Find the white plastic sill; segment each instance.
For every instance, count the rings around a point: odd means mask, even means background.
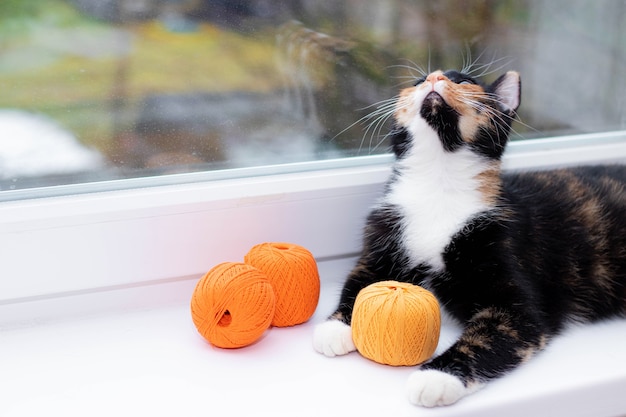
[[[345,357],[327,358],[313,351],[311,340],[314,325],[324,319],[334,308],[343,277],[352,265],[353,259],[321,262],[322,294],[316,314],[308,323],[290,328],[270,328],[256,344],[236,350],[214,348],[198,335],[192,323],[188,303],[195,280],[0,306],[0,317],[5,319],[0,326],[0,416],[12,417],[52,415],[75,416],[321,416],[327,417],[362,416],[472,416],[525,417],[532,416],[605,417],[626,415],[626,319],[572,328],[558,338],[540,355],[512,373],[452,406],[433,409],[415,408],[405,399],[404,384],[413,368],[378,365],[353,352]],[[459,329],[445,322],[438,351],[453,343]],[[6,319],[7,315],[31,318],[17,323]],[[32,312],[48,310],[56,312],[47,318]]]

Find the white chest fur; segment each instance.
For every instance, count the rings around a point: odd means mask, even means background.
[[[421,131],[426,133],[414,139],[414,143],[408,155],[398,162],[399,174],[383,201],[392,204],[400,209],[404,217],[402,242],[409,253],[413,267],[424,262],[436,270],[442,270],[444,266],[442,254],[451,239],[466,223],[469,219],[490,208],[478,188],[480,184],[477,175],[485,169],[486,161],[465,147],[452,153],[444,151],[435,132],[428,128]]]

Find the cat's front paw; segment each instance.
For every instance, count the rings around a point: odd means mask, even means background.
[[[313,346],[316,351],[330,357],[346,354],[356,350],[352,337],[352,332],[350,326],[338,320],[329,320],[319,324],[315,328],[313,338]]]
[[[457,377],[441,371],[430,369],[416,371],[410,375],[407,385],[407,389],[408,399],[412,404],[427,407],[449,405],[454,403],[470,392],[464,385],[462,381]]]

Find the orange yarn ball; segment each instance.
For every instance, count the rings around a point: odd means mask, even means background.
[[[384,281],[372,284],[360,291],[355,301],[351,325],[354,344],[363,356],[379,363],[397,366],[412,366],[424,362],[432,356],[438,344],[441,322],[439,304],[432,293],[419,286],[395,281]]]
[[[274,315],[276,301],[273,289],[263,273],[252,266],[240,263],[226,262],[216,266],[204,275],[197,284],[192,295],[191,304],[192,319],[199,333],[208,341],[215,346],[223,348],[237,348],[252,344],[259,339],[270,324]]]
[[[244,257],[244,262],[257,268],[265,273],[274,290],[276,297],[276,309],[272,325],[279,327],[291,326],[305,322],[313,315],[318,304],[320,291],[320,280],[316,262],[312,254],[306,249],[298,245],[287,243],[263,243],[253,247]]]

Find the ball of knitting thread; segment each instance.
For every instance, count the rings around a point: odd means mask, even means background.
[[[274,315],[276,302],[273,288],[262,272],[252,266],[240,263],[228,262],[215,266],[199,280],[192,295],[191,304],[191,312],[193,321],[199,333],[209,342],[213,345],[222,348],[237,348],[249,345],[258,340],[269,326]]]
[[[412,366],[422,363],[432,356],[438,344],[441,322],[439,304],[432,293],[419,286],[393,281],[384,281],[372,284],[360,291],[355,301],[351,325],[354,344],[361,355],[378,363],[396,366]]]
[[[292,326],[306,322],[314,313],[319,300],[320,288],[319,274],[315,260],[310,251],[296,244],[270,242],[256,245],[244,256],[244,262],[255,267],[264,272],[272,285],[276,296],[276,309],[272,325],[279,327]]]

